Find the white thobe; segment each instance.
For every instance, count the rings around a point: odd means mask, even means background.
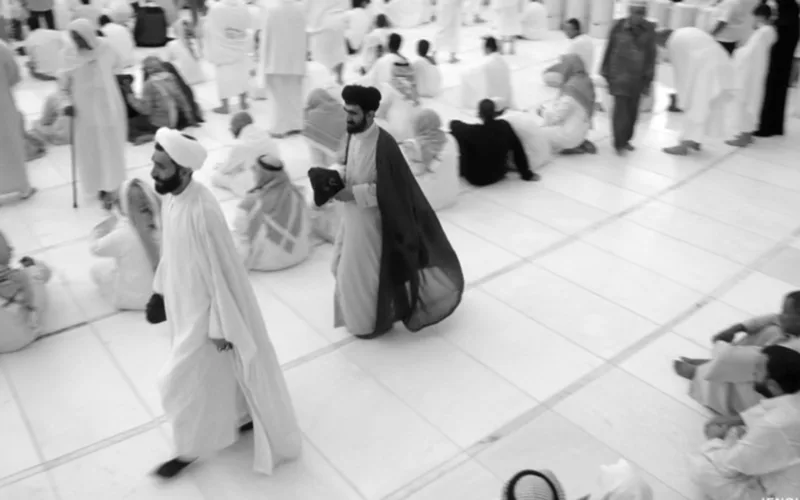
[[[361,85],[379,87],[383,84],[391,82],[394,66],[396,62],[406,62],[405,58],[397,54],[391,53],[386,53],[377,60],[367,74],[362,79]]]
[[[166,416],[172,427],[177,455],[185,457],[200,457],[224,449],[238,440],[238,428],[249,415],[254,423],[254,470],[268,475],[277,465],[300,455],[301,437],[281,368],[267,333],[258,303],[218,202],[207,188],[193,180],[181,194],[168,197],[162,210],[163,230],[162,256],[154,281],[154,291],[163,295],[172,348],[167,362],[160,375],[159,387]],[[225,339],[233,344],[233,350],[219,352],[210,339]]]
[[[25,49],[31,60],[35,71],[41,75],[56,77],[61,65],[62,50],[65,43],[64,33],[59,31],[40,28],[30,33],[24,42]]]
[[[280,151],[277,145],[266,131],[251,123],[242,129],[233,144],[226,159],[215,166],[211,178],[213,184],[220,188],[229,190],[242,199],[255,185],[255,179],[253,171],[253,167],[259,157],[266,155],[280,158]]]
[[[522,34],[521,13],[521,4],[520,0],[492,0],[492,7],[496,15],[496,28],[500,37],[507,38],[516,36]]]
[[[541,3],[534,1],[526,5],[523,11],[522,18],[522,33],[523,37],[529,40],[540,40],[545,38],[548,28],[547,8]]]
[[[135,49],[135,43],[131,31],[123,26],[115,23],[110,23],[100,28],[106,39],[118,55],[119,63],[122,68],[127,68],[136,64]]]
[[[303,126],[303,111],[305,104],[303,97],[303,81],[306,71],[307,50],[306,21],[304,8],[294,0],[282,0],[269,7],[266,12],[266,21],[262,31],[259,62],[260,68],[259,73],[264,75],[270,109],[268,128],[271,133],[278,134],[302,130]]]
[[[761,27],[750,37],[746,43],[734,52],[733,58],[736,75],[736,86],[738,90],[736,98],[735,114],[736,130],[742,132],[751,133],[758,128],[761,110],[764,99],[766,77],[769,61],[771,48],[777,40],[777,33],[774,27],[767,25]]]
[[[493,53],[486,58],[483,68],[486,81],[486,90],[487,94],[484,98],[499,98],[504,99],[509,108],[514,106],[512,81],[510,67],[501,54],[497,53]]]
[[[364,8],[356,8],[349,11],[347,17],[347,28],[345,34],[346,38],[349,43],[350,47],[353,51],[357,51],[361,49],[364,39],[369,32],[372,22],[369,12]]]
[[[412,63],[416,80],[418,92],[421,97],[434,97],[438,96],[442,88],[442,77],[440,67],[433,64],[425,58],[419,58]]]
[[[438,0],[437,20],[439,27],[437,38],[437,49],[448,53],[455,54],[459,51],[460,35],[463,15],[462,11],[462,7],[464,0]]]
[[[347,11],[351,9],[349,0],[307,0],[306,8],[308,41],[312,59],[321,63],[332,70],[339,65],[344,63],[347,57],[345,38]]]
[[[384,28],[376,28],[367,34],[361,49],[363,61],[362,64],[364,70],[369,71],[378,59],[377,51],[379,47],[385,49],[388,39],[390,33],[388,29]]]
[[[566,53],[578,55],[584,64],[585,70],[587,74],[591,74],[594,70],[595,58],[595,47],[592,38],[585,34],[582,34],[572,39]]]
[[[247,6],[242,0],[223,0],[212,5],[207,15],[206,32],[208,39],[206,50],[207,59],[216,66],[216,80],[220,99],[226,99],[243,94],[248,91],[250,64],[249,55],[250,49],[248,32],[254,22]]]
[[[674,31],[667,44],[668,57],[673,67],[679,105],[684,111],[684,117],[682,140],[701,142],[705,136],[724,136],[729,133],[727,120],[732,110],[732,101],[735,96],[735,87],[736,81],[734,67],[730,56],[710,34],[694,27],[687,27]]]
[[[378,87],[382,95],[382,97],[379,108],[375,115],[376,123],[392,135],[397,142],[399,142],[413,138],[413,124],[414,118],[420,109],[419,104],[415,103],[404,96],[390,84],[385,83]]]

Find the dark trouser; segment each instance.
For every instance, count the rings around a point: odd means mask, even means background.
[[[737,42],[726,42],[718,41],[723,48],[730,54],[731,56],[737,47]]]
[[[614,96],[614,107],[612,115],[612,122],[613,142],[614,148],[618,150],[623,148],[630,142],[634,135],[636,124],[638,120],[641,94],[637,94],[632,96]]]
[[[53,30],[55,29],[55,26],[53,10],[48,10],[46,11],[42,11],[30,12],[30,15],[28,19],[28,25],[31,31],[37,30],[40,26],[40,16],[44,17],[45,23],[48,29]]]

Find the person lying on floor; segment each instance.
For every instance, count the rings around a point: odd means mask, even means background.
[[[513,164],[519,172],[522,179],[527,181],[538,180],[538,175],[531,171],[524,149],[518,137],[508,122],[497,119],[498,114],[493,100],[485,99],[478,104],[478,115],[482,123],[478,124],[469,124],[456,120],[450,121],[450,131],[458,144],[460,153],[459,172],[468,182],[476,186],[484,186],[493,184],[503,179],[510,168],[509,155],[513,158]]]
[[[161,226],[160,209],[160,200],[152,189],[140,179],[132,179],[124,182],[114,198],[112,209],[114,213],[94,228],[90,252],[101,259],[91,267],[91,275],[102,296],[107,298],[116,309],[123,310],[144,310],[146,305],[152,294],[152,284],[160,257]]]
[[[754,389],[766,399],[736,417],[715,417],[707,423],[705,430],[708,441],[690,458],[690,475],[706,500],[753,500],[769,498],[794,498],[800,491],[800,339],[795,339],[783,345],[773,345],[766,347],[759,353],[756,365]]]
[[[69,104],[69,98],[60,90],[56,90],[48,95],[43,104],[40,118],[34,124],[30,131],[31,134],[37,136],[46,142],[53,145],[62,145],[69,144],[70,140],[70,130],[72,122],[72,118],[66,115],[64,111]]]
[[[673,362],[674,369],[678,375],[691,381],[690,394],[697,402],[723,415],[736,415],[754,406],[761,400],[761,396],[754,388],[753,370],[761,348],[771,345],[785,344],[800,337],[800,290],[787,295],[784,300],[781,313],[756,317],[722,331],[713,337],[714,347],[711,359],[701,359],[681,358]],[[735,338],[742,333],[746,334],[739,339]]]
[[[149,56],[143,60],[143,83],[141,97],[136,97],[132,91],[126,90],[124,96],[129,106],[138,112],[138,116],[129,119],[129,140],[138,144],[152,140],[156,131],[162,127],[182,129],[191,126],[198,125],[191,105],[173,75],[167,71],[162,61],[154,56]]]
[[[24,256],[20,261],[21,267],[11,267],[13,249],[4,233],[0,232],[0,326],[0,355],[22,349],[40,337],[43,317],[47,309],[47,291],[45,286],[52,274],[49,268],[42,262]]]
[[[255,186],[252,168],[258,158],[265,155],[276,158],[280,158],[280,152],[277,144],[267,131],[257,126],[248,112],[240,111],[231,118],[230,131],[235,139],[225,160],[214,166],[211,175],[212,184],[216,187],[230,191],[240,198],[244,198],[251,189]]]
[[[306,260],[310,252],[310,222],[304,197],[292,182],[284,169],[282,161],[277,156],[263,155],[252,164],[250,171],[255,187],[250,190],[238,205],[233,224],[234,241],[245,265],[249,270],[264,271],[275,271],[292,267]]]
[[[418,57],[412,64],[416,78],[419,94],[422,97],[436,97],[442,91],[442,78],[441,71],[434,58],[429,54],[430,44],[428,41],[423,39],[418,42],[417,51]]]
[[[586,72],[581,58],[573,53],[564,55],[558,69],[561,75],[561,82],[559,94],[555,99],[542,105],[537,111],[538,115],[542,117],[541,132],[547,138],[553,154],[595,154],[597,150],[594,144],[586,138],[591,126],[595,108],[595,91],[593,82]]]
[[[412,123],[412,130],[413,138],[399,143],[401,150],[419,185],[432,208],[436,211],[447,207],[455,203],[460,187],[458,170],[459,166],[459,154],[458,145],[453,137],[442,129],[441,119],[437,113],[430,109],[423,109],[414,116]]]

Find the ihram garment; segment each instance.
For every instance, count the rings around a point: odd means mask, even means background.
[[[20,268],[12,268],[5,266],[0,266],[0,325],[4,326],[0,332],[0,354],[13,352],[21,349],[33,342],[43,333],[41,328],[48,304],[47,291],[45,285],[49,280],[52,274],[50,269],[40,261],[36,261],[32,266]]]
[[[309,48],[312,59],[321,63],[329,69],[333,69],[340,64],[344,63],[347,57],[345,32],[346,28],[346,18],[347,12],[350,8],[350,2],[346,0],[307,0],[307,28],[309,40]]]
[[[249,53],[250,49],[248,31],[252,25],[252,21],[249,10],[242,0],[222,0],[210,7],[207,19],[207,28],[208,43],[206,48],[207,58],[215,67],[215,71],[218,94],[220,99],[228,99],[248,92],[250,65]]]
[[[766,25],[759,28],[748,40],[745,44],[735,51],[733,57],[737,91],[735,113],[736,131],[750,133],[757,129],[763,103],[770,50],[778,38],[774,27]]]
[[[677,30],[671,35],[667,44],[668,57],[673,67],[679,105],[684,111],[684,121],[681,139],[700,142],[707,136],[716,137],[727,135],[734,96],[736,80],[733,64],[730,57],[720,44],[707,33],[697,28],[690,27]]]
[[[211,176],[212,183],[217,187],[229,190],[240,198],[245,197],[249,191],[255,187],[255,183],[252,168],[259,156],[268,155],[278,157],[280,152],[278,146],[265,130],[251,123],[241,129],[228,154],[227,158],[222,162],[214,166]]]
[[[166,416],[172,427],[177,455],[184,457],[200,457],[226,448],[238,440],[238,426],[245,421],[247,412],[254,423],[254,470],[268,475],[281,463],[295,458],[300,454],[301,436],[281,369],[266,330],[259,306],[219,205],[211,192],[194,180],[182,193],[166,200],[163,210],[164,235],[161,260],[154,282],[154,291],[163,295],[168,324],[172,335],[172,350],[160,377],[159,387]],[[220,352],[209,339],[224,339],[234,344],[233,350]]]
[[[267,9],[265,26],[261,36],[260,59],[261,66],[259,73],[264,75],[270,108],[268,129],[272,134],[281,135],[289,132],[302,130],[304,101],[303,90],[304,79],[306,72],[307,46],[307,37],[305,33],[306,21],[303,6],[294,0],[282,0]]]
[[[463,294],[464,282],[460,264],[436,216],[414,178],[397,144],[390,135],[374,124],[367,131],[349,137],[344,166],[339,169],[346,185],[352,189],[356,200],[341,204],[342,221],[334,248],[333,272],[336,278],[335,301],[335,326],[344,326],[354,335],[369,338],[384,334],[398,321],[402,321],[409,330],[416,331],[444,320],[457,308]]]
[[[4,118],[0,122],[0,143],[2,147],[2,154],[0,154],[0,195],[16,193],[26,194],[30,190],[30,186],[25,167],[25,146],[23,132],[22,117],[17,109],[11,89],[21,81],[20,71],[11,48],[4,42],[0,40],[0,114]]]
[[[93,195],[99,191],[113,191],[120,187],[126,176],[125,159],[125,143],[127,136],[126,108],[114,73],[117,66],[117,54],[103,39],[96,36],[94,27],[88,20],[82,19],[70,23],[70,30],[78,33],[89,45],[90,50],[78,50],[73,47],[67,54],[64,71],[61,76],[64,90],[75,110],[74,125],[74,151],[81,186],[86,193]]]
[[[437,21],[439,25],[437,37],[437,49],[443,52],[455,54],[459,51],[460,43],[460,34],[463,14],[462,7],[464,0],[440,0],[438,4],[437,17]]]

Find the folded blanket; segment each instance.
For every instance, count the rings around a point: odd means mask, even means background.
[[[314,194],[314,202],[318,207],[322,206],[326,203],[345,187],[344,182],[337,171],[325,168],[317,167],[309,169],[308,174]]]

